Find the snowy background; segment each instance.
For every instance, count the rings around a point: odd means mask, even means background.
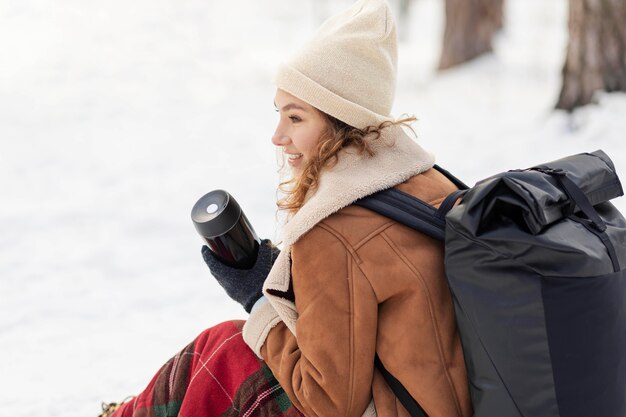
[[[78,417],[98,415],[101,401],[117,401],[142,389],[160,365],[204,328],[230,318],[246,318],[241,307],[228,299],[210,275],[200,256],[201,242],[189,219],[191,207],[199,196],[215,188],[226,188],[237,198],[261,237],[276,237],[275,219],[276,155],[270,140],[276,120],[270,79],[274,66],[299,46],[327,14],[351,2],[347,1],[324,2],[279,0],[184,0],[111,0],[104,2],[77,0],[4,0],[0,2],[0,353],[0,415],[18,417]],[[414,113],[419,141],[438,156],[438,162],[469,183],[506,169],[526,167],[574,153],[604,149],[615,161],[618,171],[626,176],[626,94],[598,94],[598,104],[581,109],[572,116],[552,110],[560,88],[560,75],[567,39],[567,5],[565,0],[507,0],[505,28],[497,40],[494,53],[457,69],[435,73],[443,29],[443,6],[441,0],[415,0],[402,30],[397,98],[393,114]],[[626,212],[624,198],[615,203]]]

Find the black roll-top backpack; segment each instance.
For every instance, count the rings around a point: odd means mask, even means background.
[[[446,171],[436,167],[460,188],[436,208],[396,189],[385,190],[355,202],[444,242],[446,275],[452,292],[457,321],[463,347],[475,417],[626,417],[626,220],[609,201],[624,194],[612,161],[603,151],[572,156],[524,170],[513,170],[490,177],[469,188]],[[377,365],[396,394],[413,417],[428,415],[377,358]]]

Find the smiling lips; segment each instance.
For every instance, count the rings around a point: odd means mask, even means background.
[[[299,162],[302,159],[303,155],[304,154],[298,153],[293,154],[289,153],[284,153],[286,154],[288,158],[288,162],[293,166]]]

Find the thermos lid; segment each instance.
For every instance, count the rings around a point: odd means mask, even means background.
[[[241,215],[241,208],[234,198],[227,192],[223,190],[215,190],[206,194],[198,200],[192,209],[191,216],[195,227],[199,234],[205,237],[210,238],[222,235],[229,231],[238,222]]]

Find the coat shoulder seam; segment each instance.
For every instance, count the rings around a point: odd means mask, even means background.
[[[343,235],[333,228],[324,222],[320,222],[314,227],[319,227],[335,237],[336,239],[340,241],[353,258],[357,263],[357,264],[361,264],[362,262],[355,248],[347,241]]]

